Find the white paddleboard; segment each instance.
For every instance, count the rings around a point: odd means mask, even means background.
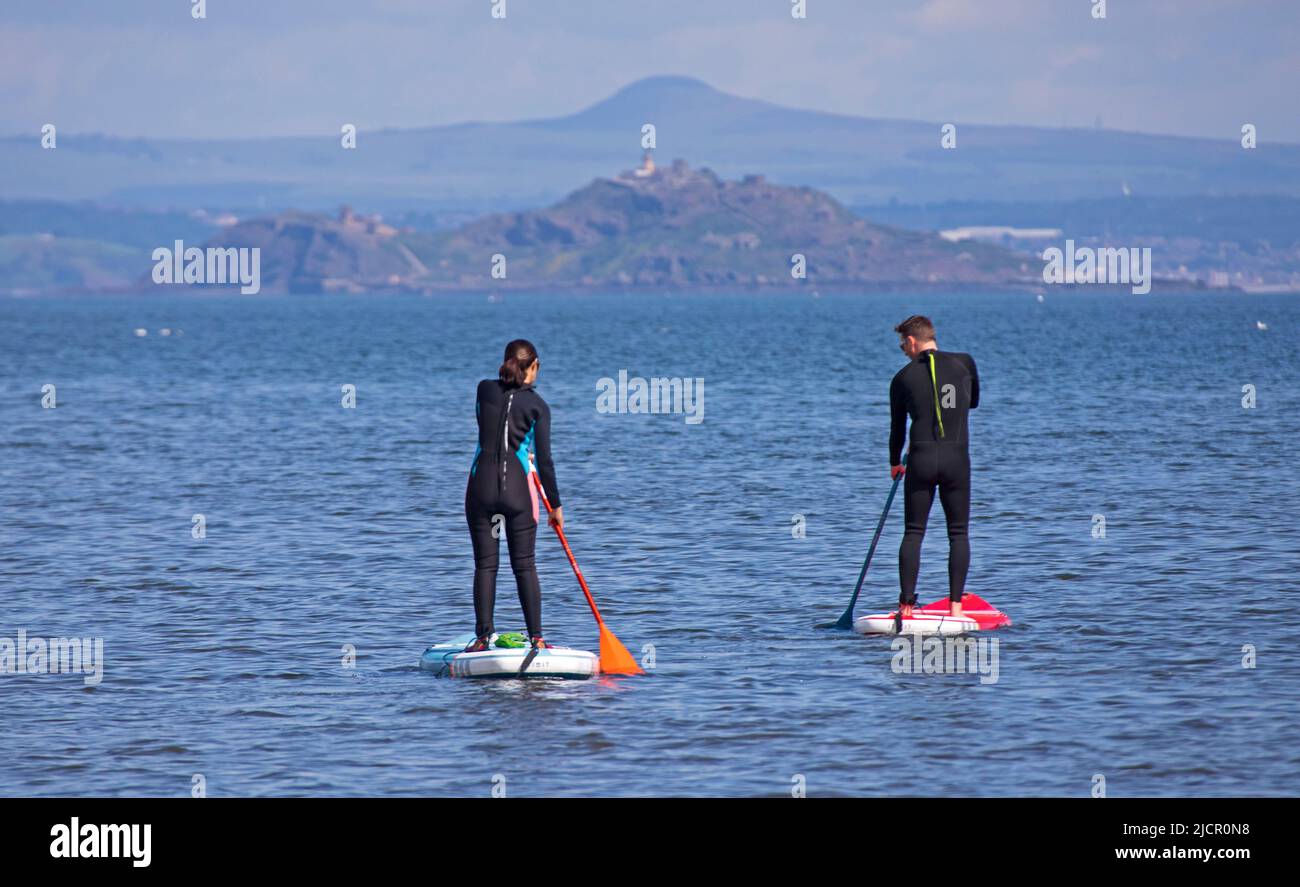
[[[521,674],[520,670],[531,651],[531,647],[515,648],[492,647],[482,652],[468,653],[463,651],[474,639],[474,635],[467,635],[451,642],[429,646],[420,657],[420,668],[434,672],[441,676],[487,678],[524,678],[587,679],[599,673],[599,658],[592,652],[564,647],[549,647],[538,651]]]
[[[903,619],[901,625],[903,634],[930,635],[951,635],[980,630],[978,624],[974,619],[966,617],[956,617],[923,613],[915,610],[912,617]],[[854,622],[855,631],[865,634],[896,634],[897,625],[893,614],[875,614],[859,617]]]
[[[928,635],[953,635],[962,633],[1006,627],[1012,624],[1010,617],[975,594],[967,593],[962,597],[963,615],[955,617],[948,614],[949,604],[946,598],[913,610],[912,616],[903,619],[901,626],[903,634]],[[861,616],[854,620],[854,629],[863,634],[896,634],[898,629],[894,613]]]

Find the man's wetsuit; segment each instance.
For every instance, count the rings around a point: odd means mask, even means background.
[[[921,550],[936,485],[945,515],[949,540],[949,589],[951,601],[961,601],[969,566],[970,463],[968,449],[968,412],[979,404],[979,381],[975,363],[969,354],[926,350],[897,373],[890,386],[891,420],[890,465],[900,465],[908,415],[912,419],[908,460],[904,481],[905,531],[899,553],[900,599],[901,604],[915,604]]]
[[[531,385],[513,388],[493,378],[478,384],[476,410],[479,438],[467,485],[465,509],[475,557],[474,598],[477,637],[492,634],[496,579],[499,562],[499,542],[493,533],[493,516],[503,514],[510,558],[529,635],[536,638],[542,636],[540,587],[534,557],[539,505],[529,473],[528,451],[531,445],[536,453],[537,470],[547,497],[555,509],[561,506],[550,448],[550,410]]]

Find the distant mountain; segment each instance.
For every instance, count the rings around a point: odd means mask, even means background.
[[[211,246],[260,249],[260,291],[282,293],[357,292],[393,289],[427,274],[427,270],[398,236],[399,232],[376,218],[355,215],[346,206],[336,218],[294,211],[242,221],[228,227],[204,245]],[[144,274],[138,282],[145,287],[152,283],[151,274]]]
[[[149,253],[122,245],[78,238],[58,238],[48,234],[34,235],[0,235],[0,294],[36,295],[64,291],[119,287],[132,278],[144,264]]]
[[[337,133],[311,138],[245,138],[215,141],[124,139],[61,133],[56,150],[41,150],[37,134],[0,139],[0,192],[10,198],[99,199],[122,205],[274,211],[292,207],[320,211],[345,203],[385,212],[418,209],[461,213],[527,209],[552,203],[588,179],[590,169],[617,169],[639,154],[642,124],[655,124],[658,150],[665,156],[686,156],[730,179],[760,169],[774,182],[817,187],[849,205],[975,200],[1061,200],[1119,195],[1154,196],[1262,194],[1300,196],[1300,146],[1263,143],[1255,150],[1244,151],[1230,131],[1220,141],[1094,130],[991,126],[957,121],[957,149],[940,148],[940,122],[873,119],[794,109],[722,93],[695,79],[655,76],[632,84],[602,102],[569,116],[511,123],[471,123],[411,130],[361,131],[356,150],[342,150]]]
[[[489,216],[447,233],[400,232],[377,221],[345,214],[338,220],[295,213],[236,224],[207,245],[262,248],[262,284],[264,291],[349,291],[513,288],[837,287],[1000,286],[1031,283],[1033,275],[1024,257],[985,243],[952,243],[936,235],[880,226],[858,217],[828,195],[811,188],[778,186],[755,175],[727,182],[708,169],[693,170],[682,160],[667,169],[630,171],[614,179],[600,178],[547,209]],[[802,255],[807,277],[792,276],[792,257]],[[505,278],[492,277],[494,257],[504,256]]]
[[[191,242],[201,242],[220,229],[200,213],[152,212],[140,209],[102,206],[83,202],[16,201],[0,200],[0,294],[29,294],[126,286],[146,266],[153,248],[178,238]]]

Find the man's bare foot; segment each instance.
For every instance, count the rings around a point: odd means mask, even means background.
[[[911,619],[913,612],[913,605],[900,603],[899,607],[894,614],[894,624],[896,634],[901,634],[903,629],[902,623],[904,619]]]
[[[950,601],[950,615],[956,617],[962,615],[962,605],[960,601],[954,602]]]

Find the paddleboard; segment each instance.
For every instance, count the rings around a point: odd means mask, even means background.
[[[1012,625],[1011,619],[977,595],[966,593],[962,599],[963,614],[957,618],[949,615],[949,600],[945,598],[913,610],[913,616],[902,619],[902,633],[924,635],[952,635],[983,630],[990,630]],[[854,620],[854,630],[864,634],[897,634],[895,611],[887,614],[877,614],[861,616]]]
[[[521,675],[520,668],[531,651],[531,647],[509,648],[495,646],[499,635],[492,635],[493,646],[488,650],[474,653],[464,653],[465,647],[475,640],[471,633],[448,642],[429,646],[420,657],[420,668],[435,672],[438,676],[488,678],[520,678],[587,679],[599,673],[599,657],[590,652],[564,647],[549,647],[538,651]]]

